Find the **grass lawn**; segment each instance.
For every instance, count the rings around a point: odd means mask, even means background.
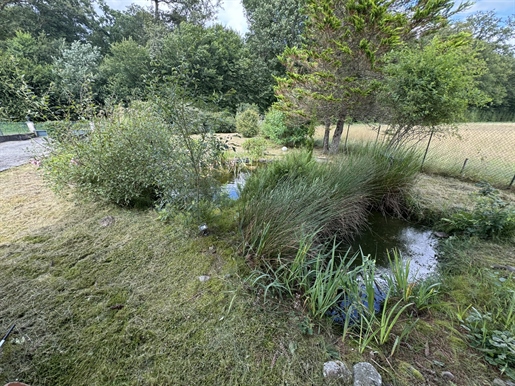
[[[37,170],[31,164],[0,173],[0,335],[16,322],[16,328],[0,352],[0,384],[17,379],[33,385],[314,385],[325,384],[322,375],[323,363],[331,358],[341,358],[350,365],[363,360],[374,363],[387,382],[397,385],[489,385],[500,372],[482,359],[482,354],[468,347],[456,313],[469,305],[488,301],[487,282],[477,281],[477,273],[491,272],[491,264],[515,265],[515,244],[469,241],[447,249],[446,255],[456,273],[447,282],[439,305],[430,311],[416,316],[419,320],[410,336],[393,357],[388,356],[390,346],[373,347],[359,355],[353,341],[342,342],[340,330],[327,324],[312,325],[302,305],[290,300],[270,299],[264,303],[262,294],[244,282],[250,270],[238,251],[241,240],[235,226],[235,213],[229,208],[206,238],[192,233],[182,224],[162,224],[154,211],[131,211],[91,202],[76,203],[55,196],[44,184]],[[475,189],[464,182],[421,175],[415,190],[424,211],[432,213],[446,209],[442,203],[469,206],[467,192]],[[455,377],[451,383],[440,374],[449,370]],[[101,221],[108,216],[115,218],[106,226]],[[514,194],[504,193],[506,199],[515,201]],[[211,276],[207,282],[198,280],[201,275]]]
[[[0,135],[6,135],[21,134],[30,133],[30,131],[26,123],[24,122],[0,122]]]

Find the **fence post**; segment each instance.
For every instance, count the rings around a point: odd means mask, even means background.
[[[432,130],[430,135],[426,149],[424,155],[421,165],[421,169],[422,169],[428,152],[434,132],[434,130]]]
[[[513,185],[515,181],[515,174],[511,181],[509,185],[508,186],[508,190],[509,188],[510,190]]]
[[[466,158],[463,164],[462,168],[460,172],[460,175],[462,175],[466,166],[467,162],[468,162],[468,158]]]
[[[351,123],[349,121],[348,125],[347,130],[345,141],[344,147],[346,153],[347,151],[347,145],[349,133]]]
[[[381,129],[381,125],[380,123],[378,130],[375,142],[377,144],[378,139],[380,134]]]

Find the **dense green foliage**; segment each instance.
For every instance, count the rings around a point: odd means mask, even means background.
[[[486,184],[478,193],[474,195],[475,205],[472,210],[460,210],[453,213],[448,217],[442,219],[444,229],[448,232],[456,233],[483,238],[498,238],[509,239],[515,235],[515,207],[511,204],[502,200],[499,196],[499,191]]]
[[[248,109],[237,113],[236,118],[236,131],[245,137],[250,138],[256,136],[259,132],[259,115],[254,109]]]
[[[80,130],[74,125],[61,125],[57,132],[52,133],[52,154],[43,162],[46,174],[59,192],[71,184],[78,195],[87,195],[124,206],[150,206],[157,203],[161,206],[171,205],[182,209],[195,210],[203,199],[210,201],[217,184],[210,179],[210,171],[219,159],[219,144],[208,132],[203,132],[199,139],[189,138],[194,127],[199,133],[202,129],[196,127],[201,124],[195,117],[194,111],[181,106],[168,104],[168,113],[174,114],[174,122],[171,126],[149,104],[134,103],[128,108],[117,108],[108,119],[95,120],[93,127]]]
[[[413,139],[420,140],[434,132],[444,134],[458,122],[462,121],[469,105],[482,105],[489,99],[477,86],[477,77],[483,72],[484,62],[477,59],[476,55],[471,49],[468,35],[457,35],[446,41],[434,38],[421,49],[416,47],[397,50],[387,57],[387,64],[384,69],[385,76],[383,86],[382,104],[387,108],[390,127],[388,131],[390,144],[397,145]]]

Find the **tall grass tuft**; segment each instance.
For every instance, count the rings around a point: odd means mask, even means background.
[[[366,224],[369,211],[374,209],[401,214],[402,204],[418,172],[419,160],[416,153],[400,149],[391,150],[381,145],[364,145],[347,154],[341,155],[326,163],[320,163],[313,159],[310,152],[304,151],[293,153],[264,169],[260,169],[249,178],[241,193],[240,225],[247,250],[250,256],[258,259],[258,263],[264,259],[269,261],[279,254],[284,257],[295,256],[300,241],[307,235],[316,235],[313,245],[318,245],[335,236],[341,240],[348,240],[358,233]]]

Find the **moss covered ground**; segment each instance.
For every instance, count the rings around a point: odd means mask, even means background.
[[[54,195],[44,184],[36,168],[28,165],[0,173],[0,328],[0,336],[15,322],[16,328],[0,351],[0,384],[17,379],[33,385],[325,385],[322,374],[323,362],[331,358],[340,358],[351,364],[363,360],[374,362],[387,383],[398,385],[488,385],[499,375],[498,370],[484,361],[481,353],[469,348],[457,314],[471,304],[488,302],[487,285],[477,280],[477,273],[493,271],[492,264],[515,265],[514,244],[470,241],[448,248],[446,252],[454,264],[455,272],[447,283],[439,305],[422,315],[409,337],[392,358],[387,347],[372,347],[359,354],[353,341],[342,342],[340,330],[327,324],[313,326],[302,306],[289,299],[269,299],[265,304],[262,294],[244,282],[250,271],[239,251],[240,237],[236,230],[235,214],[228,209],[218,227],[214,226],[208,236],[200,236],[178,223],[162,224],[153,210],[133,211],[91,202],[73,202]],[[422,213],[429,213],[442,207],[442,201],[467,200],[460,181],[456,187],[435,188],[441,195],[440,199],[426,187],[441,183],[438,178],[422,176],[417,187]],[[449,382],[441,376],[442,371],[451,371],[456,378]],[[211,276],[206,282],[198,280],[201,275]],[[115,221],[101,222],[110,215]]]

